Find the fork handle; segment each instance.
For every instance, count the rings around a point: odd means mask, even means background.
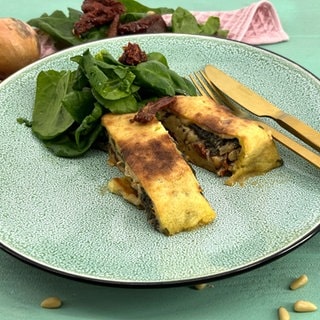
[[[284,112],[281,112],[276,118],[272,118],[275,120],[284,128],[295,135],[303,141],[312,147],[316,150],[320,152],[320,132],[314,129],[298,119],[293,116],[288,114]]]
[[[271,133],[274,139],[281,143],[292,151],[306,160],[315,166],[319,169],[320,169],[320,156],[288,137],[280,132],[262,122],[262,126],[267,130],[271,131]]]

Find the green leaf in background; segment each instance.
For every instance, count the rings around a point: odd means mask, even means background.
[[[172,32],[176,33],[193,34],[199,34],[200,30],[200,28],[196,19],[189,11],[184,9],[180,7],[179,7],[173,12],[172,17]]]
[[[57,48],[63,48],[78,45],[84,42],[83,40],[73,35],[72,31],[74,27],[74,23],[80,19],[81,11],[76,10],[68,8],[69,15],[68,16],[63,12],[59,10],[54,11],[51,15],[44,14],[38,18],[35,18],[28,21],[30,25],[38,28],[51,36],[55,40]]]
[[[125,23],[127,23],[139,20],[145,17],[146,17],[147,13],[135,12],[129,12],[121,15],[120,22],[124,24]]]
[[[220,29],[216,32],[215,36],[221,38],[227,38],[228,34],[229,34],[229,30]]]
[[[220,30],[220,21],[219,17],[210,16],[204,24],[199,24],[194,16],[189,11],[182,8],[178,7],[172,15],[172,32],[177,33],[206,35],[209,36],[215,36],[226,37],[228,32],[225,30]]]
[[[214,17],[212,16],[208,18],[205,24],[201,25],[200,26],[200,34],[205,35],[211,36],[216,34],[220,27],[220,21],[219,17]]]
[[[154,8],[148,7],[134,0],[122,0],[119,2],[123,3],[126,9],[126,12],[145,13],[152,11],[156,13],[161,14],[172,13],[174,9],[163,7]]]
[[[83,12],[79,10],[68,8],[68,16],[62,10],[57,10],[50,14],[44,13],[39,17],[28,20],[28,24],[38,28],[49,35],[54,39],[56,48],[61,49],[77,45],[88,42],[99,40],[106,38],[106,33],[109,27],[108,24],[91,30],[82,37],[80,38],[74,35],[72,32],[74,28],[74,24],[78,21]],[[152,11],[161,14],[173,12],[173,9],[162,7],[156,8],[152,8],[145,6],[138,2],[133,0],[122,0],[121,2],[126,6],[126,13],[124,14],[123,19],[129,19],[130,21],[139,19],[144,16],[148,12]],[[128,18],[124,17],[128,14]]]
[[[39,17],[27,21],[30,25],[38,28],[51,37],[55,42],[56,49],[61,49],[81,44],[98,40],[104,39],[111,24],[106,24],[102,26],[93,28],[87,32],[80,38],[73,34],[74,25],[80,18],[83,12],[79,10],[68,8],[68,15],[58,9],[49,15],[45,13]],[[191,34],[213,35],[224,38],[228,35],[228,30],[220,30],[220,25],[219,18],[214,19],[210,19],[203,26],[198,24],[195,18],[188,10],[178,7],[176,10],[164,7],[152,8],[133,0],[121,0],[126,9],[125,13],[121,15],[120,19],[121,23],[136,21],[146,16],[150,11],[159,14],[165,14],[172,13],[172,27],[167,28],[168,32]],[[216,25],[219,21],[219,26]]]

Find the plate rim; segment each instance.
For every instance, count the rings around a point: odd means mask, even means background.
[[[49,273],[72,280],[92,284],[123,288],[164,288],[186,286],[196,285],[197,284],[211,282],[215,280],[220,280],[238,275],[255,270],[280,258],[283,257],[302,245],[320,232],[320,222],[315,228],[292,244],[273,254],[262,259],[230,271],[221,272],[214,275],[189,279],[166,281],[152,281],[148,282],[142,281],[121,281],[97,278],[80,275],[71,272],[67,272],[41,263],[40,262],[27,257],[11,249],[0,241],[0,249],[1,249],[10,255],[27,264]]]

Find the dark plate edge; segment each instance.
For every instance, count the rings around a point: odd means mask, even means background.
[[[0,249],[23,262],[46,272],[72,280],[93,284],[113,287],[128,288],[165,288],[183,286],[191,286],[197,284],[210,282],[214,280],[220,280],[251,271],[267,264],[284,256],[300,246],[317,234],[320,230],[320,223],[315,228],[298,240],[285,248],[269,256],[258,261],[230,271],[224,272],[214,275],[190,279],[154,282],[143,282],[117,281],[98,279],[88,277],[74,274],[55,269],[28,258],[12,250],[0,242]]]

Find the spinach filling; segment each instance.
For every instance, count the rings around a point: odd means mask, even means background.
[[[192,124],[190,127],[203,143],[205,147],[210,153],[209,152],[210,157],[224,154],[232,151],[241,147],[237,138],[228,139],[224,138],[221,137],[216,134],[207,131],[203,129],[196,125]]]

